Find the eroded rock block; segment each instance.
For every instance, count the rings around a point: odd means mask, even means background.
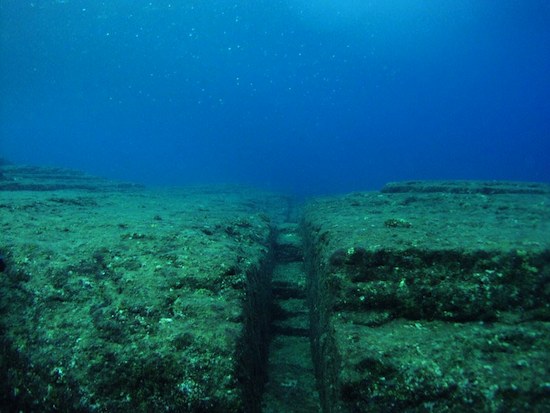
[[[443,183],[414,182],[390,185],[381,193],[359,193],[343,197],[314,201],[306,209],[304,222],[314,354],[324,412],[451,411],[544,411],[549,409],[550,317],[550,192],[548,186],[539,184],[451,182]]]
[[[10,406],[10,411],[93,411],[126,412],[175,411],[250,412],[259,411],[266,369],[269,330],[270,270],[272,263],[272,238],[271,207],[278,213],[286,202],[275,197],[235,188],[202,188],[158,191],[136,188],[119,191],[117,186],[108,184],[86,189],[67,188],[65,182],[82,182],[82,175],[34,168],[25,172],[26,191],[4,189],[0,219],[2,230],[0,250],[7,264],[0,277],[0,314],[2,337],[0,406]],[[95,180],[86,178],[86,185],[95,185]],[[65,175],[57,181],[54,172]],[[47,175],[46,184],[37,177]],[[34,185],[42,186],[36,191],[31,190]]]

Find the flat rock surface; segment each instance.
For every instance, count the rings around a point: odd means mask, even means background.
[[[251,390],[246,375],[257,366],[242,366],[255,358],[247,353],[262,352],[250,342],[265,340],[246,328],[251,323],[261,324],[263,315],[250,295],[250,287],[261,297],[263,271],[269,264],[272,220],[286,213],[286,199],[281,196],[232,187],[151,190],[109,182],[64,170],[8,167],[3,169],[0,196],[0,249],[6,268],[0,275],[0,306],[2,339],[1,376],[1,403],[25,411],[217,411],[224,412],[249,410],[246,403],[258,395],[244,393]],[[263,377],[252,377],[260,383]]]
[[[550,411],[550,191],[548,185],[494,182],[410,182],[387,185],[381,192],[359,193],[313,201],[305,210],[304,226],[307,248],[305,252],[309,275],[309,294],[313,309],[312,328],[314,355],[323,408],[326,412],[449,411]]]
[[[548,248],[550,228],[550,186],[542,184],[527,184],[528,189],[537,188],[537,193],[507,192],[489,195],[475,190],[474,183],[468,182],[464,193],[456,193],[460,187],[456,184],[451,186],[454,192],[449,192],[439,183],[431,186],[424,182],[417,193],[411,185],[407,187],[410,192],[386,192],[398,184],[385,187],[382,192],[354,193],[343,197],[314,201],[307,217],[323,223],[323,231],[330,231],[330,242],[337,248],[347,248],[361,245],[368,250],[423,248],[434,250],[457,249],[474,251],[481,250],[497,250],[526,249],[532,251]],[[481,190],[487,185],[482,182],[477,188]],[[522,191],[516,183],[513,191]],[[502,183],[500,187],[508,187]]]
[[[0,191],[41,191],[64,190],[70,189],[97,192],[113,190],[119,191],[129,189],[141,188],[141,185],[107,180],[86,174],[80,171],[56,167],[42,167],[13,165],[2,163],[0,158]]]

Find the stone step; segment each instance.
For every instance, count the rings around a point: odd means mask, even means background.
[[[315,383],[309,338],[280,336],[274,338],[270,347],[268,382],[266,386],[262,407],[262,413],[278,413],[282,412],[297,413],[311,413],[320,411],[319,399]]]
[[[296,289],[305,291],[306,285],[306,277],[305,273],[303,269],[303,263],[299,262],[289,262],[276,265],[273,271],[272,278],[272,285],[276,286],[280,285],[284,285],[291,286]]]
[[[306,296],[305,290],[297,288],[295,286],[284,283],[276,283],[272,285],[272,290],[273,296],[277,299],[282,299],[282,300],[294,298],[299,299],[304,299]]]
[[[298,230],[297,224],[289,223],[278,226],[278,234],[275,241],[275,255],[276,261],[280,263],[289,262],[299,262],[303,261],[303,257],[302,238]]]
[[[306,300],[293,298],[295,299],[281,300],[274,301],[272,312],[273,316],[272,329],[272,334],[277,335],[283,335],[309,337],[309,314]]]
[[[272,333],[275,335],[290,336],[309,337],[310,333],[309,326],[309,321],[310,320],[296,317],[294,318],[282,321],[276,321],[272,323]]]

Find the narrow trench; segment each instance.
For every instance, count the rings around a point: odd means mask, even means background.
[[[274,249],[275,259],[272,276],[271,340],[270,344],[267,371],[268,381],[265,387],[262,404],[262,413],[289,412],[320,412],[318,392],[316,388],[310,341],[310,323],[306,287],[306,275],[304,267],[303,243],[298,223],[285,223],[278,226]]]

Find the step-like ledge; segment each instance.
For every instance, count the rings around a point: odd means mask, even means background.
[[[311,312],[313,349],[317,380],[324,412],[453,411],[549,411],[550,317],[550,203],[548,186],[543,184],[454,183],[436,184],[415,182],[393,185],[383,193],[361,193],[315,201],[306,208],[303,228],[306,244],[306,264],[309,276],[308,291]]]

